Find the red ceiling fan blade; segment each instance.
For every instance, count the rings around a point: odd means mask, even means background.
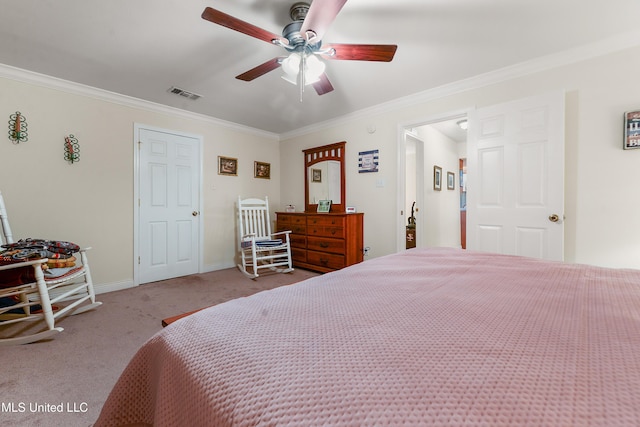
[[[271,43],[274,39],[279,40],[284,44],[288,44],[288,40],[281,36],[265,30],[227,14],[218,10],[206,7],[202,14],[202,18],[204,19],[231,29],[258,39]]]
[[[281,65],[281,61],[285,59],[285,57],[276,57],[260,65],[237,76],[236,75],[236,79],[247,81],[251,81],[263,75],[280,67]]]
[[[325,72],[320,76],[320,80],[312,84],[318,95],[322,95],[327,93],[333,91],[334,89],[327,76]]]
[[[329,49],[335,49],[335,55],[322,55],[323,58],[337,60],[350,60],[373,61],[390,62],[393,58],[397,49],[397,45],[377,45],[355,44],[331,44],[322,47],[323,52]]]
[[[300,32],[304,37],[309,30],[316,34],[314,43],[322,39],[324,34],[344,5],[347,0],[314,0],[311,4],[300,30]]]

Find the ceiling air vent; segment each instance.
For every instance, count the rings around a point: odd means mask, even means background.
[[[189,99],[194,100],[201,98],[201,95],[196,94],[176,87],[171,87],[169,90],[170,93],[176,94]]]

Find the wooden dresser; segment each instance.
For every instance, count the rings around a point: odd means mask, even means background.
[[[363,261],[363,213],[299,213],[277,212],[277,231],[291,230],[293,234],[290,235],[293,261],[294,266],[321,272],[328,272],[340,269]]]

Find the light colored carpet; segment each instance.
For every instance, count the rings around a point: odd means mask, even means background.
[[[65,330],[51,340],[20,346],[0,347],[2,374],[0,378],[0,426],[91,426],[95,421],[108,394],[126,365],[141,345],[162,328],[161,319],[303,280],[318,274],[298,268],[290,274],[267,274],[251,281],[234,268],[147,284],[130,289],[98,295],[97,299],[104,303],[99,309],[62,319],[59,323]]]

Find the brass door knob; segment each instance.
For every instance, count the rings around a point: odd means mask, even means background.
[[[557,222],[560,220],[559,216],[557,214],[553,214],[548,217],[549,221],[556,223]]]
[[[196,217],[199,213],[198,211],[193,211],[192,214],[192,216]]]

